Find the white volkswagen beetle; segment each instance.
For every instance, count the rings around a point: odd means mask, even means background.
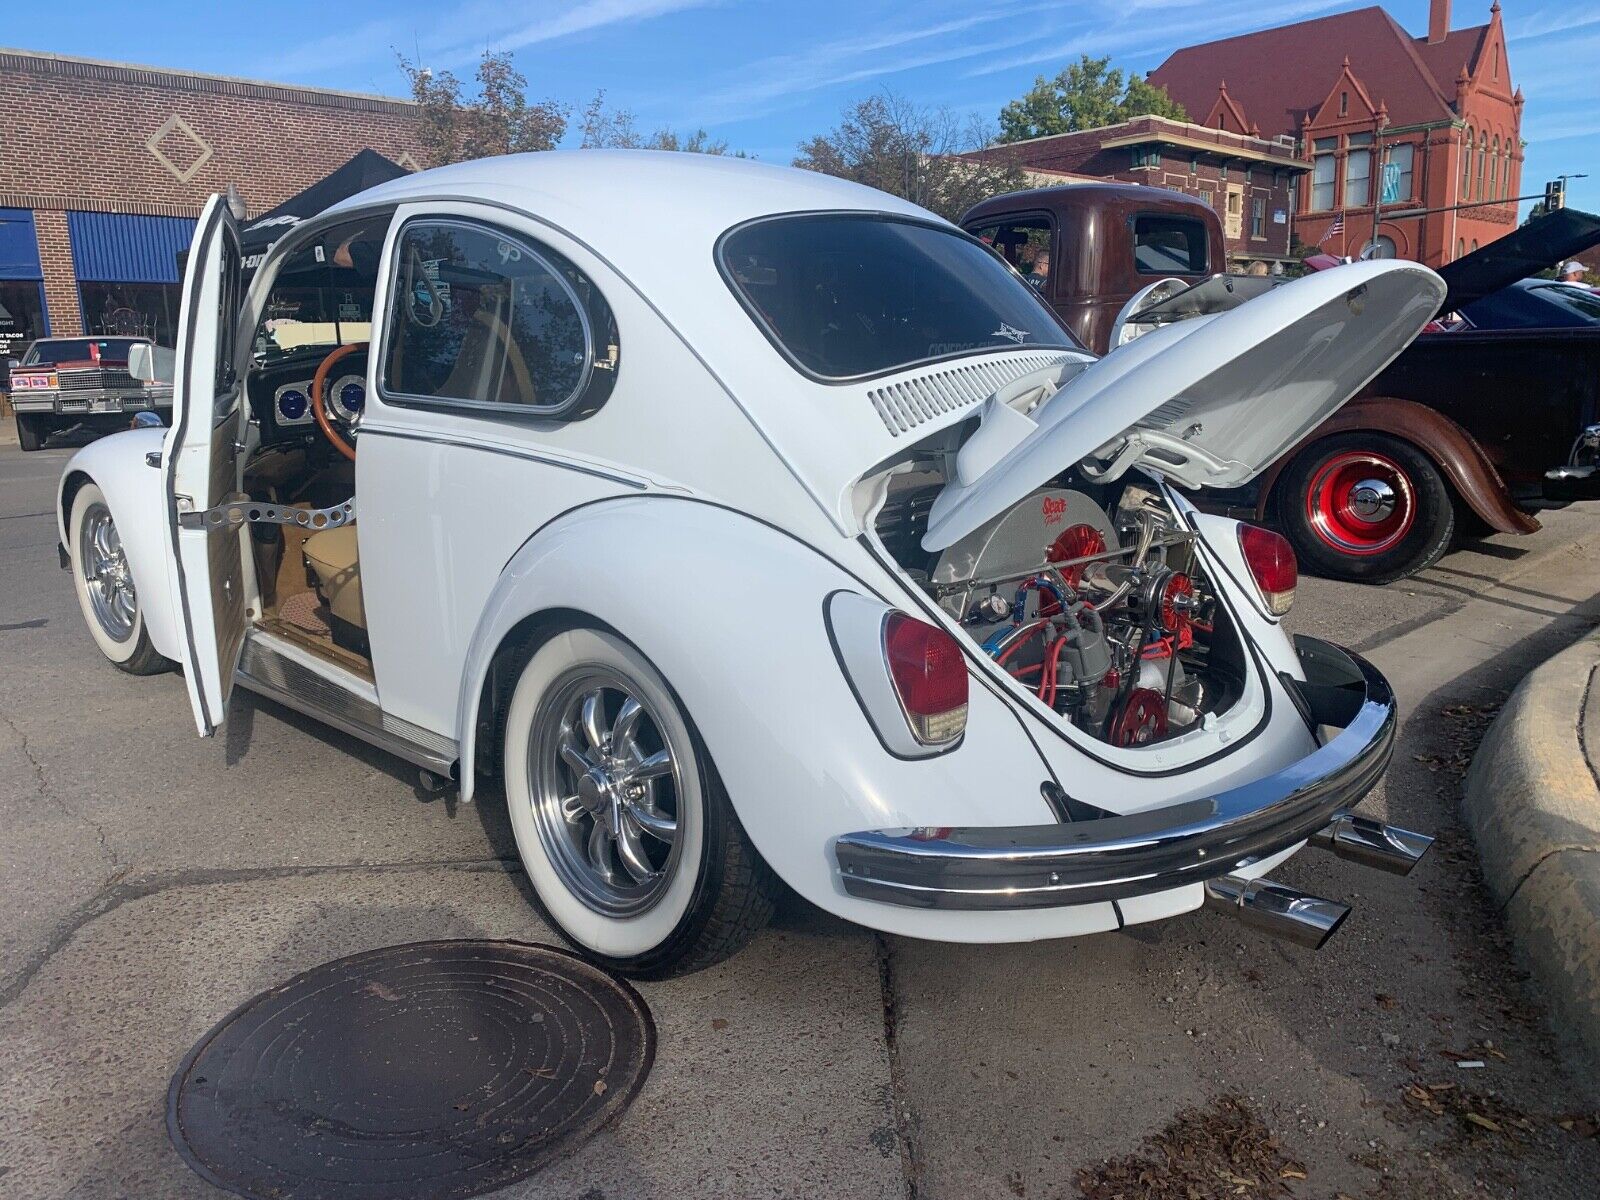
[[[779,878],[819,907],[874,930],[982,943],[1080,935],[1182,914],[1207,902],[1313,945],[1349,911],[1264,879],[1307,841],[1373,865],[1408,870],[1429,840],[1349,813],[1386,767],[1397,723],[1391,689],[1359,657],[1279,628],[1295,587],[1293,555],[1275,533],[1198,512],[1168,486],[1238,486],[1322,421],[1412,339],[1442,299],[1439,279],[1418,264],[1373,261],[1313,275],[1227,313],[1158,329],[1097,363],[991,249],[907,202],[820,174],[687,154],[580,152],[507,157],[431,170],[364,192],[279,241],[246,290],[234,222],[215,197],[199,222],[184,287],[173,427],[107,437],[74,455],[59,486],[60,537],[92,635],[109,660],[136,674],[182,665],[200,733],[217,729],[237,683],[457,781],[469,800],[482,772],[500,772],[521,857],[551,924],[590,956],[637,976],[695,969],[733,952],[767,919]]]

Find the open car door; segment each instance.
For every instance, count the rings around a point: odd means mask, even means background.
[[[208,737],[222,723],[246,629],[247,605],[243,556],[248,526],[214,511],[237,496],[244,409],[244,382],[236,373],[233,360],[235,326],[242,298],[242,259],[238,229],[223,197],[213,195],[203,210],[186,264],[176,361],[173,424],[165,442],[163,459],[174,592],[182,628],[185,677],[199,732]]]

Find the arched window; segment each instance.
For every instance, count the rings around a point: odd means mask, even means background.
[[[1501,199],[1509,198],[1513,193],[1512,176],[1512,154],[1511,139],[1508,135],[1503,151]]]
[[[1481,199],[1486,198],[1488,194],[1485,190],[1485,177],[1488,154],[1488,137],[1486,132],[1481,132],[1479,136],[1478,150],[1477,197]]]
[[[1498,187],[1498,169],[1500,157],[1500,141],[1497,134],[1493,139],[1491,156],[1489,160],[1489,189],[1487,194],[1488,198],[1499,198],[1500,194]]]
[[[1464,256],[1465,250],[1465,244],[1464,239],[1458,239],[1455,257],[1458,259]]]
[[[1461,200],[1470,199],[1471,186],[1473,177],[1473,152],[1475,145],[1475,132],[1469,125],[1466,130],[1462,156],[1463,170],[1461,186]]]

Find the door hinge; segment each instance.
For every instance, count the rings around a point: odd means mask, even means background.
[[[329,507],[310,509],[253,501],[246,496],[236,495],[228,498],[220,505],[198,512],[180,512],[179,523],[182,528],[209,530],[235,528],[246,523],[261,523],[300,527],[317,531],[335,528],[354,522],[356,515],[354,499]]]

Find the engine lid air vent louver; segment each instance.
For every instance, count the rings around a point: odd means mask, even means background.
[[[1057,353],[1041,353],[997,358],[933,371],[868,390],[867,396],[889,432],[896,437],[922,424],[952,411],[976,405],[1004,385],[1029,373],[1067,360],[1071,356]]]

